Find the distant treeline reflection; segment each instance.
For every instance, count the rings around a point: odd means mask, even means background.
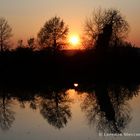
[[[122,133],[132,119],[131,112],[128,102],[130,100],[135,96],[139,95],[139,85],[135,84],[125,84],[121,85],[117,84],[110,84],[112,85],[106,83],[102,84],[96,83],[92,83],[84,85],[79,83],[79,85],[75,90],[80,94],[84,94],[84,98],[80,98],[81,102],[81,108],[85,115],[90,125],[96,125],[97,131],[101,132]],[[71,87],[63,86],[59,87],[50,85],[45,88],[39,91],[35,90],[16,90],[4,89],[0,91],[0,126],[2,130],[8,130],[12,125],[15,119],[15,115],[14,108],[11,106],[14,104],[15,100],[19,102],[20,107],[25,108],[28,102],[30,108],[34,110],[38,110],[43,117],[48,123],[56,128],[60,129],[65,127],[68,123],[72,117],[71,106],[73,104],[73,100],[72,100],[67,92],[67,90],[75,87],[69,86]]]

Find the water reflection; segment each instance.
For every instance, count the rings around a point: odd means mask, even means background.
[[[28,103],[31,109],[35,110],[39,110],[41,115],[42,115],[45,120],[47,120],[48,123],[58,129],[63,128],[67,124],[69,119],[71,118],[71,114],[70,105],[71,101],[65,91],[67,91],[66,90],[54,88],[49,88],[45,90],[46,91],[31,93],[33,92],[24,92],[17,95],[19,96],[16,97],[19,103],[21,108],[25,108],[26,104],[27,103]]]
[[[42,99],[40,106],[40,112],[44,118],[48,121],[49,124],[54,126],[55,127],[59,129],[65,127],[67,123],[69,121],[67,120],[71,118],[71,114],[70,105],[71,100],[69,99],[67,93],[66,95],[65,91],[57,92],[54,91],[50,94],[49,98],[46,98]]]
[[[8,130],[12,125],[15,119],[14,114],[15,114],[13,110],[12,112],[12,106],[11,108],[12,103],[12,99],[8,97],[8,94],[3,93],[0,98],[0,126],[2,130]]]
[[[100,84],[97,84],[94,89],[94,92],[88,93],[87,94],[81,106],[82,110],[85,112],[88,122],[89,125],[96,125],[97,130],[98,132],[107,133],[122,133],[123,131],[127,126],[131,120],[132,119],[131,114],[131,109],[128,103],[128,100],[132,99],[133,97],[138,95],[138,87],[136,86],[127,87],[118,85],[113,85],[109,86]]]
[[[120,85],[116,84],[112,85],[104,84],[95,84],[85,85],[79,84],[75,87],[76,93],[84,96],[74,96],[76,94],[69,95],[72,92],[66,92],[71,88],[63,88],[49,87],[42,91],[18,91],[16,90],[12,91],[0,92],[0,126],[2,130],[8,130],[12,125],[15,119],[15,114],[14,109],[12,105],[16,99],[19,106],[26,109],[26,104],[29,104],[30,109],[37,110],[40,114],[49,124],[55,128],[60,129],[65,127],[70,121],[72,117],[72,111],[71,107],[73,103],[73,99],[77,100],[75,99],[78,97],[78,101],[81,102],[81,108],[85,115],[90,126],[96,126],[98,132],[109,133],[123,133],[124,131],[130,123],[132,119],[131,112],[131,108],[129,105],[128,101],[132,99],[133,97],[138,95],[139,89],[138,85]]]

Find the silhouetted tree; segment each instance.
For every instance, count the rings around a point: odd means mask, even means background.
[[[85,37],[88,41],[88,44],[85,45],[89,46],[88,45],[92,47],[94,46],[97,47],[101,47],[105,48],[109,46],[116,46],[121,42],[122,42],[127,35],[129,27],[128,23],[118,10],[114,9],[110,9],[106,10],[98,9],[97,11],[93,13],[92,17],[88,18],[86,21],[84,29],[85,31]]]
[[[17,48],[24,48],[23,40],[21,39],[22,40],[18,40],[17,44]]]
[[[4,51],[6,48],[7,50],[8,44],[9,39],[12,35],[11,31],[12,33],[12,29],[5,18],[1,17],[0,20],[0,43],[1,51]]]
[[[35,47],[35,39],[33,38],[31,38],[27,40],[28,46],[30,49],[34,49]]]
[[[56,17],[56,16],[52,18],[46,22],[43,28],[41,28],[40,32],[38,34],[39,43],[41,46],[42,47],[52,47],[54,50],[59,49],[59,48],[64,46],[65,45],[65,41],[68,33],[68,26],[65,25],[64,21],[59,18],[61,17]]]

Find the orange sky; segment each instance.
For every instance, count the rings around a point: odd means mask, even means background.
[[[36,37],[37,34],[42,26],[44,25],[45,21],[52,17],[56,15],[61,17],[65,22],[65,23],[69,25],[71,35],[72,34],[76,34],[81,35],[82,33],[84,21],[85,21],[86,17],[90,16],[93,10],[100,7],[103,8],[116,8],[120,10],[123,15],[125,15],[125,16],[131,27],[131,29],[129,35],[129,39],[130,41],[138,46],[140,46],[140,42],[139,38],[140,34],[140,19],[139,15],[140,11],[140,0],[69,0],[71,1],[65,0],[0,0],[0,16],[4,17],[6,18],[13,29],[13,35],[12,40],[16,41],[20,39],[26,40],[31,37]]]

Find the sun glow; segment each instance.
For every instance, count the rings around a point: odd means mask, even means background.
[[[69,41],[70,45],[75,46],[79,45],[80,43],[80,39],[78,35],[72,35],[69,37]]]

